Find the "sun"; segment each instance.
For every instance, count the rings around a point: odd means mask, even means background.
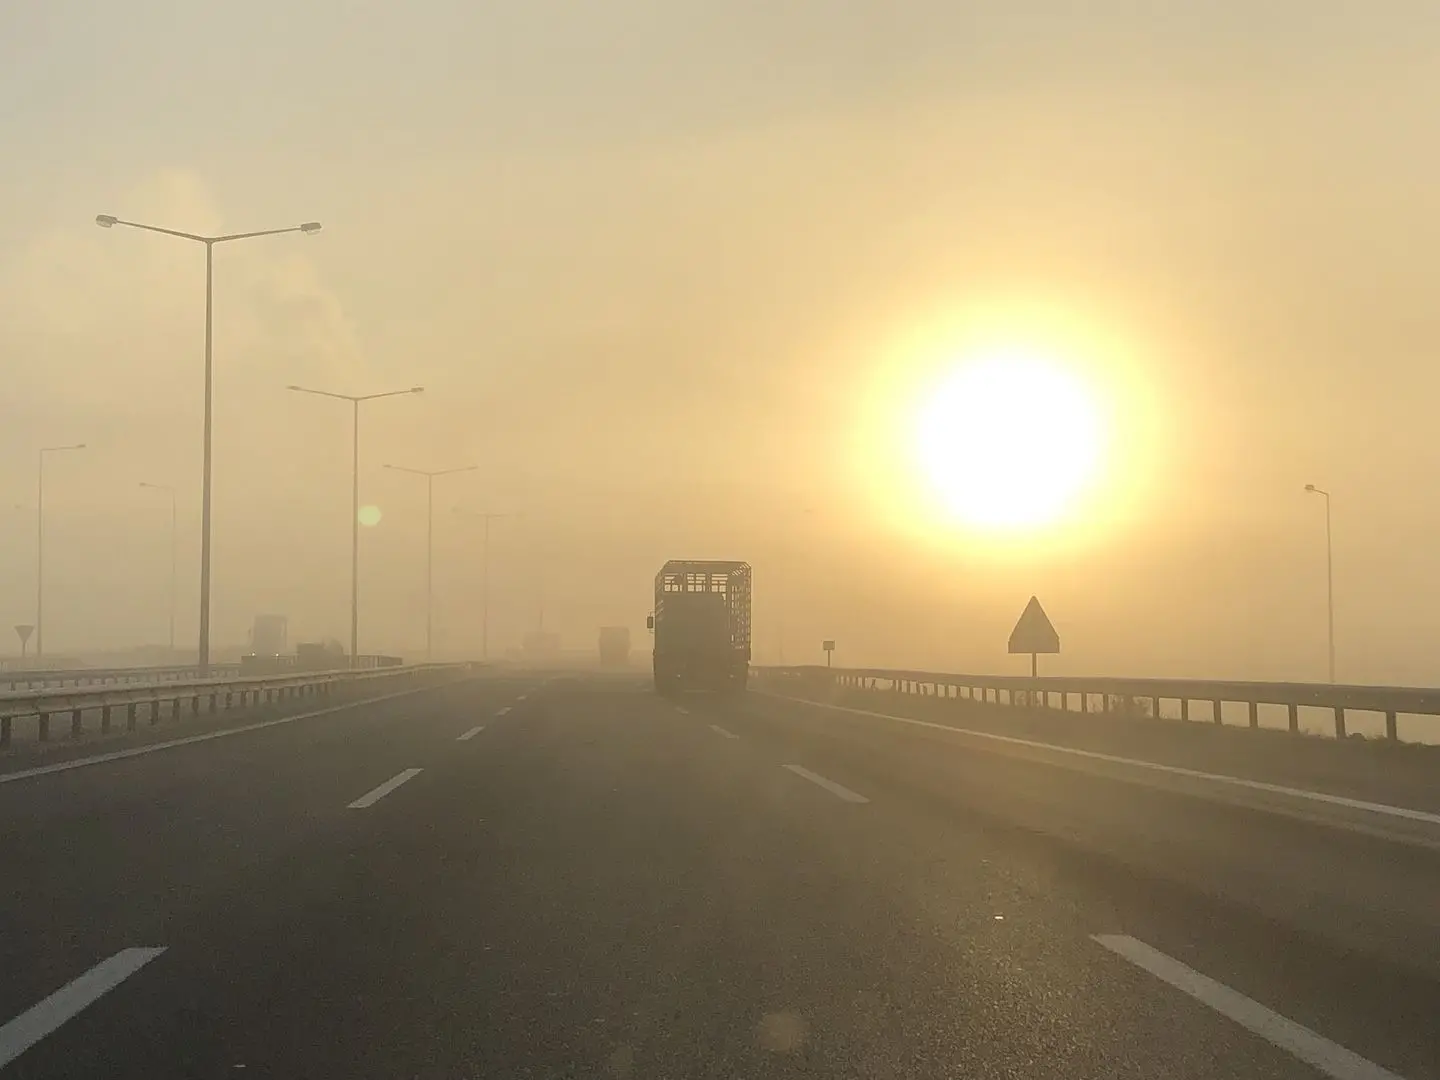
[[[383,516],[381,509],[377,506],[372,504],[359,507],[358,521],[361,526],[368,528],[378,526]]]
[[[993,531],[1027,530],[1051,524],[1064,516],[1097,478],[1104,442],[1100,411],[1088,388],[1062,365],[1030,351],[993,349],[953,370],[925,398],[916,421],[914,449],[920,471],[946,515],[966,526]]]

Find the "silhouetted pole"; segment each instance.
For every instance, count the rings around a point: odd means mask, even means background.
[[[1333,554],[1332,531],[1331,498],[1330,493],[1311,484],[1307,484],[1305,491],[1323,496],[1325,501],[1325,518],[1327,569],[1327,610],[1328,632],[1328,672],[1329,682],[1333,684],[1336,680],[1335,661],[1334,610],[1333,579]]]
[[[387,464],[383,468],[425,478],[427,486],[427,545],[426,568],[426,655],[427,661],[433,659],[433,543],[434,509],[433,502],[434,478],[442,476],[477,470],[478,466],[473,465],[439,470],[422,470]]]
[[[202,506],[201,552],[198,648],[198,665],[202,672],[208,669],[210,648],[212,479],[213,387],[212,340],[213,318],[213,249],[216,244],[239,240],[298,232],[312,235],[322,229],[319,222],[307,222],[291,227],[215,236],[195,234],[125,220],[103,214],[96,217],[96,224],[105,228],[121,225],[204,244],[206,249],[206,301],[203,426]]]
[[[491,524],[493,520],[514,516],[508,513],[476,512],[467,511],[457,506],[454,511],[478,518],[482,521],[481,584],[482,627],[482,660],[488,659],[488,638],[490,595],[490,552]]]
[[[363,402],[397,396],[422,393],[425,388],[417,386],[406,389],[363,395],[352,395],[292,385],[287,386],[288,390],[350,402],[352,406],[352,498],[351,606],[350,666],[354,668],[358,654],[358,563],[360,515],[358,476],[359,464],[359,424],[360,406]]]
[[[36,618],[35,623],[36,659],[43,657],[44,641],[44,467],[47,454],[85,449],[84,443],[59,446],[41,447],[38,453],[37,484]]]

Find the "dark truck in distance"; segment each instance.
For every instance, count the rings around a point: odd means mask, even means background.
[[[631,646],[629,628],[624,626],[607,626],[600,628],[598,646],[600,665],[605,668],[622,668],[628,665]]]
[[[654,632],[653,668],[656,691],[666,695],[691,690],[731,693],[745,690],[751,656],[751,567],[747,562],[718,560],[686,561],[670,560],[654,578],[654,611],[646,623]]]

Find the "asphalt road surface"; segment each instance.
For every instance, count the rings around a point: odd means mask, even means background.
[[[738,702],[658,699],[638,677],[488,675],[183,746],[149,740],[147,753],[30,775],[0,774],[0,1077],[550,1078],[555,1077],[1081,1077],[1440,1078],[1440,822],[1135,768],[756,694]]]

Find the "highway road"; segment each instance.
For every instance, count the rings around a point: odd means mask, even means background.
[[[1335,803],[1296,813],[1302,799],[1143,770],[758,694],[734,703],[656,698],[638,677],[512,674],[477,677],[277,723],[185,745],[124,735],[48,761],[70,767],[34,775],[23,758],[0,763],[0,1077],[1067,1077],[1440,1078],[1440,825]]]

